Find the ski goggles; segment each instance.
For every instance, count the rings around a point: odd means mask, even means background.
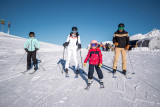
[[[97,45],[97,43],[93,44],[91,44],[92,47],[96,47]]]
[[[125,28],[123,27],[118,27],[119,30],[123,30]]]
[[[72,31],[72,33],[77,33],[77,31]]]

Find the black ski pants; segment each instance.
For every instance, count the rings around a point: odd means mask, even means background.
[[[34,65],[38,64],[37,63],[36,55],[36,51],[28,51],[27,54],[27,66],[30,67],[31,67],[31,58],[32,60]]]
[[[94,66],[96,70],[98,75],[99,79],[103,79],[103,74],[99,66],[100,65],[93,65],[89,64],[89,67],[88,78],[91,79],[93,78],[94,70]]]

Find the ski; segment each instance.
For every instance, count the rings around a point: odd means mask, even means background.
[[[20,73],[24,74],[30,70],[31,69],[27,70],[26,70]]]
[[[92,80],[91,83],[88,83],[86,88],[85,89],[85,90],[89,90],[91,85],[93,82]]]
[[[112,77],[113,78],[117,78],[117,75],[116,77],[114,73]]]
[[[77,75],[76,73],[75,78],[78,78],[78,74]]]
[[[102,81],[100,84],[100,88],[104,88],[104,85]]]
[[[84,89],[89,90],[90,89],[91,83],[88,83],[86,88]]]
[[[66,78],[69,78],[69,74],[67,72],[66,74]]]
[[[32,74],[31,75],[35,73],[35,72],[39,69],[35,70],[32,72],[28,74]]]
[[[122,74],[124,75],[126,79],[131,79],[131,77],[127,77],[129,76]]]

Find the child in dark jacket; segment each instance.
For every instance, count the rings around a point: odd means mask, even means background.
[[[102,54],[100,49],[96,47],[98,47],[98,42],[96,40],[92,40],[90,46],[91,44],[91,49],[90,49],[86,58],[84,62],[84,66],[86,66],[87,61],[89,60],[89,65],[88,80],[88,84],[89,86],[92,82],[93,75],[94,71],[94,66],[96,70],[99,78],[100,80],[100,84],[103,85],[103,80],[102,82],[103,76],[103,74],[100,68],[102,65]]]

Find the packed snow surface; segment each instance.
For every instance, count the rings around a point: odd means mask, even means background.
[[[112,78],[112,64],[113,60],[114,52],[103,52],[103,65],[101,68],[103,72],[104,77],[104,81],[105,89],[100,89],[99,81],[96,71],[94,74],[93,82],[91,86],[90,90],[85,90],[87,83],[88,64],[84,69],[84,75],[82,69],[80,69],[80,73],[78,77],[79,78],[75,78],[74,63],[72,60],[70,64],[69,74],[69,78],[65,78],[65,73],[62,73],[64,66],[63,66],[67,57],[67,51],[65,51],[65,60],[63,60],[63,47],[61,46],[40,42],[42,48],[37,52],[37,57],[39,64],[39,70],[32,74],[28,74],[33,72],[33,68],[25,74],[20,73],[26,70],[26,55],[24,50],[23,45],[26,39],[6,34],[0,32],[0,107],[160,107],[160,56],[159,51],[149,51],[135,50],[129,52],[131,63],[127,54],[127,65],[128,77],[131,77],[131,79],[127,79],[119,72],[122,71],[121,64],[121,55],[118,63],[117,73],[116,74],[117,78]],[[87,54],[87,50],[82,49],[82,59],[84,60]],[[79,50],[77,54],[79,60],[80,66],[82,68],[80,54]],[[13,70],[18,62],[23,56],[24,54],[24,58],[20,62],[17,67],[13,72]],[[133,71],[136,74],[132,74]],[[44,72],[43,67],[45,70]]]

